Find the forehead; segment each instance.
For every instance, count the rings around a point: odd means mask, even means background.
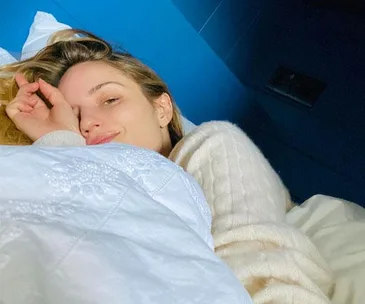
[[[98,62],[86,62],[75,65],[68,69],[61,79],[59,85],[59,90],[67,90],[68,87],[76,83],[80,86],[81,85],[87,85],[91,86],[99,84],[98,81],[106,81],[106,78],[126,78],[120,71],[113,67],[103,62]]]
[[[61,79],[58,87],[61,92],[69,103],[74,104],[82,102],[84,99],[89,97],[89,90],[104,82],[115,81],[122,83],[126,87],[134,87],[134,82],[128,78],[120,71],[104,62],[95,61],[93,62],[86,62],[78,64],[68,69]]]

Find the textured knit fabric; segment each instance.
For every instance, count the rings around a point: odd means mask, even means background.
[[[365,209],[353,203],[340,199],[328,196],[320,195],[315,195],[299,206],[295,206],[286,216],[286,222],[296,227],[305,233],[313,242],[332,269],[335,279],[335,286],[331,299],[333,304],[365,304],[365,291],[364,287],[365,271]]]
[[[172,151],[170,159],[182,166],[185,170],[194,176],[202,187],[211,208],[213,216],[212,230],[216,252],[232,269],[252,296],[254,303],[304,303],[330,303],[328,296],[332,289],[332,278],[331,271],[309,238],[297,229],[284,223],[286,209],[289,200],[287,192],[280,179],[255,145],[240,129],[229,123],[221,122],[211,122],[202,125],[184,138]]]
[[[71,131],[60,130],[58,131],[51,132],[43,136],[33,143],[33,145],[38,146],[82,146],[86,145],[86,142],[84,138],[79,134]]]

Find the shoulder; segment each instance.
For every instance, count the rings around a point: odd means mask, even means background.
[[[229,122],[223,121],[210,121],[200,125],[180,140],[171,153],[169,158],[178,163],[184,167],[193,156],[201,158],[203,155],[210,158],[214,155],[226,155],[232,152],[243,151],[242,146],[244,146],[244,151],[251,150],[255,151],[258,150],[255,145],[245,133],[237,126]]]
[[[209,121],[211,122],[206,122],[197,127],[197,128],[193,131],[206,133],[212,135],[222,133],[237,133],[242,134],[243,132],[238,126],[230,122],[226,121]]]
[[[232,137],[238,137],[236,136],[243,137],[241,136],[247,137],[243,130],[236,125],[230,122],[226,121],[208,121],[210,122],[205,122],[200,125],[196,127],[189,133],[182,138],[181,142],[179,142],[180,146],[183,142],[192,141],[192,137],[193,138],[198,141],[202,141],[214,138],[223,137],[227,140]]]
[[[218,145],[234,143],[248,143],[251,145],[255,145],[251,140],[241,128],[234,124],[226,121],[210,121],[202,124],[197,127],[190,133],[185,136],[179,144],[184,145],[187,141],[191,142],[192,141],[197,143],[210,142],[211,146],[215,147]]]

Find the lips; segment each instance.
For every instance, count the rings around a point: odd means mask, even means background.
[[[103,144],[111,142],[114,138],[120,134],[120,132],[113,132],[115,133],[110,133],[101,135],[88,139],[87,140],[87,145],[96,145]]]

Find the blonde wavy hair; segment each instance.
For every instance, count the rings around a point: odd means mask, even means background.
[[[142,91],[148,100],[152,102],[164,93],[168,94],[172,100],[173,112],[172,120],[168,126],[171,142],[173,146],[180,140],[183,135],[180,112],[173,99],[166,84],[162,80],[153,70],[128,53],[115,51],[110,44],[98,37],[86,31],[69,29],[56,32],[48,41],[48,45],[33,57],[29,59],[0,67],[0,145],[29,145],[33,142],[24,134],[18,130],[6,114],[5,109],[6,105],[15,97],[18,91],[18,87],[15,81],[15,73],[23,73],[29,82],[34,82],[41,78],[57,88],[62,77],[69,68],[79,63],[90,61],[102,61],[119,70],[126,76],[133,80],[140,85]],[[46,101],[40,93],[38,93],[41,98]]]

